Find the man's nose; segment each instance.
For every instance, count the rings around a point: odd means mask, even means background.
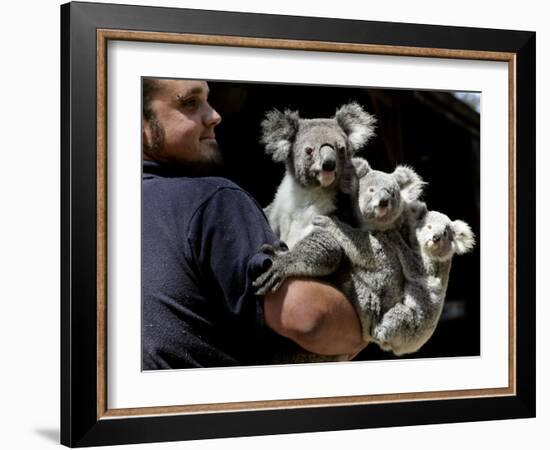
[[[208,109],[205,115],[205,119],[204,120],[206,125],[210,127],[214,127],[218,125],[221,121],[222,119],[219,113],[213,108],[209,105],[208,104]]]

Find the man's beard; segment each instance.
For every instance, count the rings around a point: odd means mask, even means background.
[[[154,155],[160,155],[162,149],[164,145],[165,137],[165,133],[164,129],[158,120],[155,114],[148,120],[152,135],[151,138],[151,144],[145,143],[144,144],[148,153]]]
[[[224,161],[223,156],[216,141],[208,144],[210,148],[205,152],[201,152],[201,158],[196,160],[192,160],[180,163],[191,173],[196,176],[219,176],[223,175]]]
[[[201,153],[201,158],[196,160],[182,161],[171,161],[170,163],[187,174],[197,176],[219,176],[223,174],[224,161],[223,156],[216,141],[207,144],[209,147],[207,151]],[[162,148],[164,147],[165,135],[165,129],[154,115],[149,121],[151,132],[151,144],[146,146],[146,150],[149,155],[153,155],[162,158]]]

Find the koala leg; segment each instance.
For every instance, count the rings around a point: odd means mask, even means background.
[[[382,317],[379,323],[375,325],[372,331],[372,336],[379,344],[383,349],[387,350],[391,349],[397,355],[408,353],[403,348],[411,349],[415,349],[408,352],[414,351],[421,347],[416,345],[416,338],[424,320],[422,309],[415,304],[414,299],[408,298],[409,302],[398,303],[388,310]]]
[[[374,328],[372,333],[374,338],[392,351],[397,355],[416,352],[424,345],[434,332],[441,313],[444,300],[444,290],[440,281],[433,277],[429,277],[423,282],[409,282],[405,283],[403,302],[398,303],[384,313],[381,320]]]
[[[345,289],[345,292],[353,293],[349,297],[356,310],[359,319],[361,324],[363,340],[366,342],[372,341],[372,324],[378,322],[380,318],[381,307],[382,301],[379,295],[379,289],[372,285],[372,279],[371,274],[359,270],[351,272],[351,278],[352,288]]]
[[[272,261],[271,267],[253,282],[257,295],[262,295],[276,291],[287,278],[299,276],[321,277],[333,273],[340,265],[343,254],[342,248],[330,233],[320,230],[315,230],[300,241],[289,251],[267,251]]]
[[[374,261],[369,232],[358,228],[354,228],[334,218],[327,216],[316,216],[313,220],[314,227],[325,230],[331,233],[340,244],[346,256],[355,267],[366,269],[374,269]]]

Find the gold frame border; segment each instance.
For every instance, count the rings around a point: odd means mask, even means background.
[[[227,412],[331,406],[470,398],[508,396],[516,395],[516,187],[516,53],[380,45],[240,37],[134,31],[107,29],[97,29],[97,241],[97,419],[113,419],[126,417]],[[508,62],[509,78],[509,291],[509,376],[508,387],[502,388],[356,396],[242,402],[117,409],[107,409],[107,256],[107,101],[107,44],[109,40],[152,42],[296,50],[373,54],[399,56],[482,60]]]

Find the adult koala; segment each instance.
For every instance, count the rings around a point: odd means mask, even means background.
[[[413,279],[421,279],[424,275],[421,257],[410,252],[411,259],[400,256],[392,234],[399,234],[398,229],[403,222],[404,205],[413,202],[421,193],[424,182],[412,169],[399,165],[391,175],[372,170],[363,159],[354,159],[360,184],[359,201],[361,212],[368,224],[368,229],[355,228],[328,216],[315,216],[313,231],[288,252],[267,246],[263,249],[272,256],[272,266],[254,282],[258,294],[264,294],[277,289],[287,277],[296,276],[324,277],[343,292],[356,308],[361,324],[365,342],[374,341],[388,350],[387,343],[379,341],[372,336],[372,330],[380,321],[384,314],[403,299],[404,271]],[[320,360],[314,355],[310,355],[310,362]],[[346,358],[342,355],[333,360],[341,360]]]
[[[269,111],[262,123],[262,140],[267,154],[271,155],[275,162],[285,162],[286,172],[273,201],[265,211],[272,229],[291,248],[303,237],[312,231],[312,219],[318,215],[334,215],[343,221],[359,227],[361,218],[357,206],[357,184],[355,171],[352,162],[352,157],[374,134],[375,117],[368,115],[358,103],[350,103],[339,108],[332,118],[301,119],[297,111]]]

